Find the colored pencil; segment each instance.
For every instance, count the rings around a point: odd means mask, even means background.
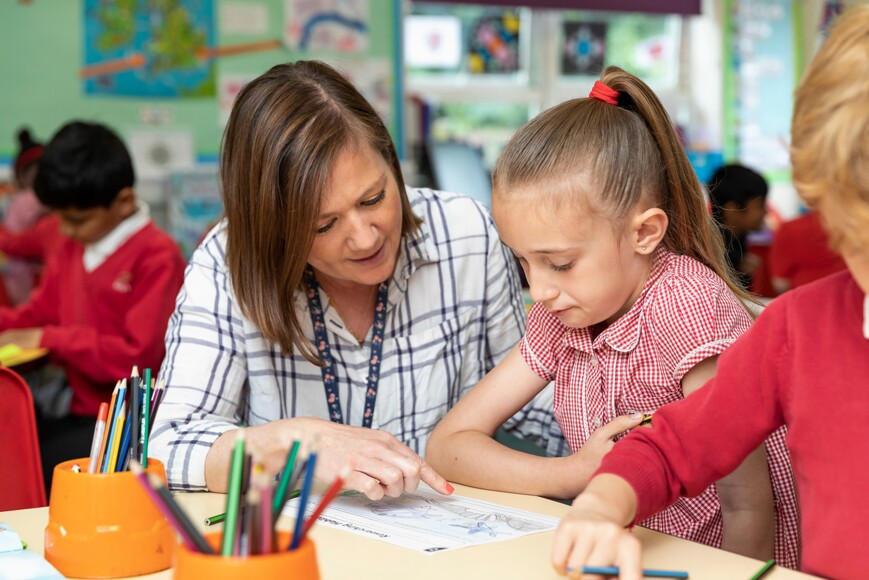
[[[122,471],[126,471],[131,457],[130,449],[131,427],[129,418],[128,416],[123,428],[118,451],[118,456],[114,471],[118,472]]]
[[[293,442],[288,452],[287,459],[284,468],[281,473],[281,477],[273,498],[272,515],[272,525],[274,525],[280,515],[280,512],[285,502],[290,480],[292,477],[297,459],[301,441],[296,438]]]
[[[245,438],[244,429],[239,429],[232,453],[227,492],[226,512],[227,514],[221,546],[221,554],[226,557],[233,556],[235,533],[238,525],[239,506],[242,475],[245,451]]]
[[[226,512],[222,512],[222,513],[211,516],[204,519],[204,525],[208,526],[215,525],[219,523],[224,522],[226,518]],[[295,490],[289,493],[286,499],[287,500],[293,499],[300,496],[300,490]]]
[[[261,527],[260,532],[260,553],[265,554],[272,553],[274,549],[274,529],[272,524],[273,496],[273,488],[268,478],[263,475],[260,480],[256,484],[261,488],[261,507],[262,511],[259,523]]]
[[[104,440],[105,429],[108,412],[108,403],[104,402],[100,404],[97,421],[95,425],[94,434],[89,458],[88,473],[92,474],[97,472],[97,467],[102,443]]]
[[[750,580],[758,580],[762,578],[768,574],[776,564],[775,559],[769,560],[752,576]]]
[[[121,440],[121,437],[125,420],[126,407],[122,406],[118,415],[116,418],[114,431],[111,450],[109,457],[107,473],[114,473],[116,470],[117,462]]]
[[[139,437],[141,410],[140,403],[140,379],[138,367],[134,365],[131,373],[130,390],[130,395],[129,418],[131,425],[131,433],[129,446],[130,448],[130,455],[132,459],[139,460]]]
[[[325,509],[337,495],[340,491],[346,478],[350,476],[350,471],[349,467],[344,467],[338,476],[322,497],[320,502],[312,514],[305,522],[302,532],[304,537]]]
[[[651,569],[644,569],[642,572],[644,577],[663,578],[682,579],[689,578],[688,572],[684,571],[661,570]],[[605,576],[618,576],[620,572],[618,567],[604,567],[582,566],[582,574],[595,574]],[[576,571],[569,568],[565,571],[569,573]]]
[[[298,548],[302,540],[306,506],[309,498],[314,478],[314,474],[317,456],[316,452],[311,452],[308,457],[304,480],[302,484],[298,510],[292,539],[289,549],[294,550]]]
[[[143,420],[141,433],[142,447],[142,466],[147,469],[148,461],[148,442],[150,430],[150,409],[152,381],[150,368],[145,368],[145,383],[142,410]]]
[[[103,438],[98,458],[98,464],[97,471],[101,472],[105,471],[103,467],[104,459],[109,437],[110,428],[113,424],[113,420],[117,397],[120,387],[120,381],[117,381],[114,389],[112,395],[108,410],[108,414],[106,420],[106,427],[104,431]]]
[[[130,469],[140,481],[151,498],[182,539],[186,546],[192,551],[214,554],[213,548],[209,545],[174,499],[169,491],[160,479],[152,474],[145,472],[140,463],[134,459],[130,460]]]

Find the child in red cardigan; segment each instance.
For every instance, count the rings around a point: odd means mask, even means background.
[[[869,5],[844,13],[808,69],[796,96],[792,128],[792,155],[794,182],[804,201],[818,211],[835,247],[847,264],[848,270],[794,290],[773,301],[756,323],[719,358],[717,376],[690,397],[657,410],[651,429],[636,429],[612,450],[558,528],[551,558],[558,571],[618,563],[622,579],[641,578],[640,544],[624,527],[664,508],[681,495],[694,496],[736,467],[764,438],[784,424],[788,426],[787,443],[791,455],[802,518],[802,569],[813,574],[841,579],[866,577],[869,470],[869,437],[865,436],[869,419]]]
[[[37,406],[39,435],[48,492],[53,466],[63,460],[87,456],[100,403],[109,400],[115,380],[128,374],[133,365],[158,369],[164,355],[164,333],[183,279],[184,262],[176,243],[150,221],[147,206],[135,200],[133,163],[125,146],[116,134],[103,125],[72,121],[60,129],[45,149],[33,188],[40,200],[59,217],[59,233],[41,283],[27,303],[15,309],[0,308],[0,346],[13,343],[21,347],[42,347],[49,350],[51,360],[62,372],[40,372],[26,377],[34,390]]]

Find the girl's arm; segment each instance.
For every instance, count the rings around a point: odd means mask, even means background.
[[[426,459],[432,467],[449,480],[487,489],[560,498],[572,498],[582,491],[604,455],[612,448],[614,436],[637,425],[643,416],[620,417],[596,431],[579,452],[568,457],[548,458],[528,454],[508,448],[493,440],[496,429],[545,387],[549,382],[538,376],[525,364],[517,344],[506,358],[482,379],[440,422],[430,437],[426,452]]]
[[[765,446],[761,444],[731,473],[716,482],[721,505],[723,526],[722,548],[732,552],[762,560],[772,559],[775,539],[775,512]],[[686,397],[702,386],[715,375],[717,356],[703,360],[686,373],[682,380],[683,393]]]

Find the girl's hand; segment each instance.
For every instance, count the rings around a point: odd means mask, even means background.
[[[640,412],[629,415],[619,416],[596,430],[576,453],[563,459],[571,466],[566,469],[575,475],[569,479],[572,489],[567,489],[565,494],[560,497],[575,497],[583,491],[594,473],[599,467],[603,458],[613,447],[615,443],[614,438],[623,433],[637,427],[644,417]]]
[[[619,566],[621,580],[642,578],[640,542],[624,527],[624,522],[632,519],[636,499],[630,486],[623,480],[614,476],[604,474],[596,477],[589,485],[590,490],[582,494],[574,501],[573,506],[560,524],[556,532],[552,554],[552,564],[559,573],[581,577],[585,580],[603,578],[596,575],[582,575],[582,566]],[[606,489],[601,496],[591,488],[596,487]]]

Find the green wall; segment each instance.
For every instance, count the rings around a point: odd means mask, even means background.
[[[0,4],[0,163],[8,163],[17,148],[15,133],[20,126],[28,125],[37,139],[46,141],[60,125],[75,117],[106,123],[122,133],[141,129],[186,130],[193,132],[196,153],[201,160],[214,159],[218,151],[221,133],[217,97],[180,99],[149,99],[84,95],[84,83],[77,74],[84,61],[83,26],[84,13],[82,0],[32,0],[28,3],[11,0],[3,0]],[[258,75],[277,63],[303,58],[356,58],[362,56],[389,58],[392,63],[392,114],[388,124],[400,143],[401,127],[400,103],[401,85],[399,62],[399,0],[369,0],[369,43],[366,55],[297,53],[284,49],[220,58],[216,60],[217,79],[223,73]],[[282,38],[284,0],[258,0],[248,2],[268,9],[268,35],[223,34],[218,22],[219,6],[224,0],[214,0],[218,45],[224,45]],[[157,125],[143,125],[139,119],[140,111],[147,106],[157,107],[168,113],[169,123]],[[244,4],[246,0],[232,0],[232,5]]]

